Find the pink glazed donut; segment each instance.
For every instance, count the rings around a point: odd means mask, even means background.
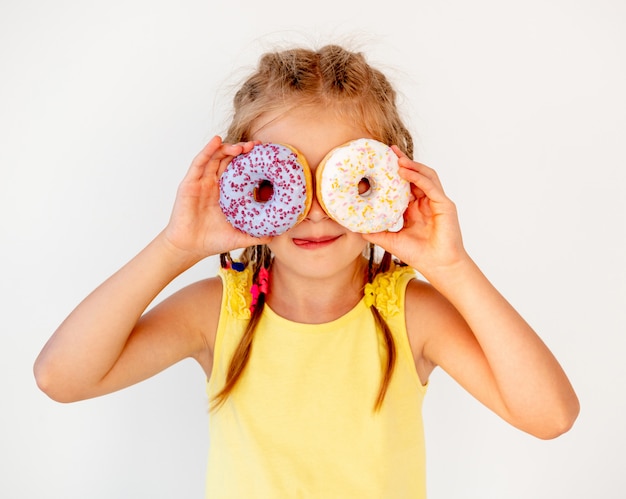
[[[220,178],[220,206],[227,219],[232,226],[254,237],[273,236],[281,234],[304,219],[310,207],[312,198],[312,178],[310,169],[306,160],[298,151],[287,145],[271,143],[266,143],[255,146],[249,153],[240,155],[234,158]]]
[[[325,212],[335,221],[353,232],[364,233],[371,233],[397,229],[410,200],[410,184],[398,175],[398,157],[389,146],[372,139],[357,139],[335,148],[322,160],[316,170],[316,184],[317,198]]]

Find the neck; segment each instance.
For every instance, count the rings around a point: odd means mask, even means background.
[[[329,322],[338,318],[350,311],[362,299],[365,280],[365,264],[363,260],[359,259],[352,265],[331,276],[314,276],[300,274],[293,269],[288,268],[275,261],[272,266],[270,281],[270,291],[267,298],[267,302],[274,312],[287,319],[296,322],[313,324]]]

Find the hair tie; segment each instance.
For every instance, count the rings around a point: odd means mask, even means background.
[[[257,305],[260,294],[266,295],[268,293],[269,271],[263,266],[259,271],[257,281],[252,286],[250,291],[252,296],[252,301],[250,307],[251,314],[253,312]]]
[[[232,262],[231,267],[234,271],[239,272],[243,272],[241,271],[245,270],[245,265],[241,262]]]

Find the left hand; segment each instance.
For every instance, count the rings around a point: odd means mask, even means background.
[[[434,170],[409,158],[394,145],[393,149],[399,158],[399,175],[411,184],[412,198],[404,215],[404,226],[400,231],[363,234],[364,239],[380,246],[417,270],[428,279],[429,275],[442,271],[467,258],[463,243],[455,204],[446,196],[438,176]]]

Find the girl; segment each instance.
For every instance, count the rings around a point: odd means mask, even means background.
[[[234,118],[224,141],[215,136],[194,159],[179,188],[169,223],[147,247],[79,304],[49,340],[35,363],[36,382],[52,399],[67,402],[103,395],[139,382],[188,357],[194,357],[206,372],[211,408],[207,497],[425,498],[425,472],[421,404],[431,372],[439,365],[480,401],[514,426],[540,438],[553,438],[570,429],[579,411],[577,398],[558,362],[532,329],[488,281],[464,249],[455,206],[445,195],[435,170],[412,160],[412,139],[399,116],[392,87],[382,73],[368,65],[362,55],[328,45],[316,51],[297,49],[267,54],[234,97]],[[231,227],[219,207],[218,178],[232,159],[262,142],[286,143],[302,152],[313,171],[330,149],[356,138],[372,138],[390,145],[399,158],[401,176],[411,184],[412,197],[400,231],[364,235],[353,233],[330,219],[315,198],[305,220],[274,238],[254,238]],[[172,279],[204,258],[221,254],[220,276],[192,284],[145,312],[152,300]],[[245,247],[237,263],[228,252]],[[375,245],[385,251],[378,259]],[[415,268],[427,281],[416,279]]]

